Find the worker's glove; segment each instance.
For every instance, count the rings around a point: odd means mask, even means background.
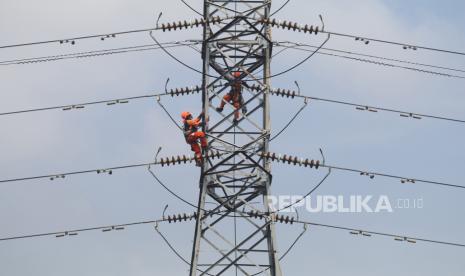
[[[242,106],[242,113],[245,114],[247,113],[247,107],[246,106]]]

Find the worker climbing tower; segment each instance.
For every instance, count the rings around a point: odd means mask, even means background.
[[[201,168],[200,189],[190,271],[190,275],[281,275],[276,246],[274,218],[267,205],[272,179],[269,161],[261,157],[260,152],[268,152],[270,132],[269,103],[270,86],[269,82],[272,45],[270,27],[259,22],[269,18],[271,0],[251,1],[204,0],[204,19],[208,24],[204,24],[202,53],[203,65],[203,89],[202,100],[205,123],[203,127],[209,141],[208,150]],[[225,96],[239,79],[242,84],[243,102],[240,109],[241,113],[239,120],[234,120],[235,106],[228,101],[222,112],[215,110]],[[210,158],[207,153],[211,151],[223,153],[220,158]]]

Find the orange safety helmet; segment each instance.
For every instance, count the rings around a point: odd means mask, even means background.
[[[191,117],[191,113],[186,111],[182,112],[181,115],[182,119],[186,120],[190,115]]]
[[[234,73],[233,71],[233,75],[235,78],[239,78],[241,76],[241,72],[239,71],[235,71]]]

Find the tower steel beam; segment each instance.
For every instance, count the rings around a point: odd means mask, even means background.
[[[277,254],[275,225],[275,220],[267,205],[272,179],[270,161],[256,153],[261,152],[268,152],[270,132],[270,109],[269,105],[270,85],[270,62],[272,50],[271,31],[267,25],[260,24],[259,20],[268,19],[270,13],[271,1],[204,0],[204,18],[208,20],[220,14],[229,19],[215,25],[204,25],[202,52],[203,67],[202,92],[202,107],[204,115],[203,130],[206,134],[209,142],[201,168],[198,204],[191,260],[190,275],[261,275],[282,276]],[[228,101],[222,111],[216,110],[226,94],[240,83],[243,100],[239,108],[240,118],[235,118],[236,107]],[[214,149],[223,153],[219,159],[209,158],[207,152]],[[252,211],[263,214],[262,219],[253,219],[247,214]],[[213,207],[204,205],[207,200],[217,203]],[[224,86],[216,84],[226,82]],[[254,86],[262,89],[250,89]]]

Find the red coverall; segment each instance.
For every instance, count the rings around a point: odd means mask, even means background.
[[[202,156],[201,149],[198,142],[200,140],[201,147],[204,149],[207,148],[208,143],[204,132],[198,130],[199,126],[201,122],[201,116],[194,119],[191,118],[184,120],[184,132],[185,138],[187,143],[191,145],[191,150],[195,153],[195,157],[197,162],[202,162]]]
[[[241,108],[243,102],[242,93],[242,85],[240,80],[235,80],[231,86],[231,88],[230,92],[223,97],[223,99],[220,104],[219,109],[222,111],[225,105],[227,101],[230,104],[231,102],[235,109],[234,116],[236,121],[239,119],[240,115],[239,109]]]

